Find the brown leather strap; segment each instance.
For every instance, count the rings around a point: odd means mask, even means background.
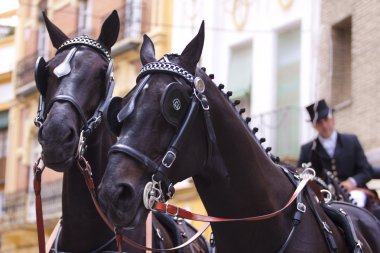
[[[135,242],[126,237],[122,234],[122,230],[118,228],[114,228],[110,221],[107,218],[101,209],[98,202],[96,197],[96,193],[94,183],[91,174],[92,174],[90,164],[82,157],[77,163],[80,170],[85,179],[88,188],[92,198],[94,204],[99,214],[103,220],[110,229],[115,232],[118,249],[120,253],[122,252],[121,241],[123,241],[129,245],[138,249],[148,251],[172,251],[177,250],[184,247],[188,245],[194,241],[203,234],[205,230],[209,227],[210,223],[207,223],[194,235],[189,240],[182,244],[172,248],[160,249],[148,247]]]
[[[224,218],[208,216],[194,213],[188,211],[173,205],[167,204],[169,203],[156,202],[154,206],[155,210],[167,213],[171,215],[185,219],[206,222],[222,222],[245,221],[257,221],[262,220],[269,219],[278,215],[283,211],[294,201],[304,188],[311,179],[307,177],[302,180],[289,200],[282,208],[278,210],[271,213],[253,217],[241,218]]]
[[[38,158],[33,167],[34,175],[34,179],[33,183],[35,195],[35,205],[36,215],[37,231],[38,237],[39,253],[45,253],[45,235],[44,230],[43,213],[42,209],[41,188],[41,176],[43,171],[45,167],[44,164],[40,169],[39,165],[41,158]]]

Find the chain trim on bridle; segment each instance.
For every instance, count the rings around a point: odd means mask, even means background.
[[[100,43],[99,42],[88,37],[88,35],[83,35],[66,41],[58,48],[57,52],[66,47],[73,45],[85,45],[95,49],[99,51],[105,55],[107,57],[108,61],[111,61],[110,51],[106,48]]]
[[[111,98],[115,84],[113,76],[113,63],[110,57],[110,52],[102,45],[98,42],[85,35],[65,41],[58,49],[56,53],[65,48],[74,45],[84,45],[95,49],[104,55],[109,62],[106,74],[106,93],[104,99],[100,102],[93,115],[87,121],[81,108],[78,104],[71,96],[63,95],[54,96],[46,107],[45,102],[45,96],[40,93],[37,115],[34,120],[35,126],[41,129],[46,115],[54,102],[58,101],[70,103],[79,115],[83,123],[81,131],[76,154],[75,154],[78,166],[82,173],[85,177],[87,185],[92,197],[94,203],[98,211],[100,216],[104,219],[98,206],[95,193],[95,187],[91,177],[92,175],[91,169],[87,161],[83,156],[87,146],[86,141],[89,136],[100,125],[105,107],[107,103],[106,102]],[[49,239],[48,244],[45,245],[45,240],[42,209],[41,188],[41,177],[45,166],[40,167],[39,165],[41,158],[38,158],[34,166],[34,187],[36,198],[36,205],[35,203],[36,213],[37,227],[39,247],[39,252],[42,253],[48,252],[52,249],[52,245],[60,230],[55,228]],[[65,64],[69,66],[71,60],[74,56],[76,49],[72,49],[69,53],[64,62],[55,69],[54,73],[59,78],[60,78],[70,73],[70,69],[66,73],[58,68],[62,65],[64,67]],[[37,59],[36,68],[36,73],[39,68],[37,68],[41,57]],[[116,239],[114,236],[107,244]],[[56,228],[60,228],[60,224],[56,224]],[[86,174],[88,174],[89,179],[86,178]]]

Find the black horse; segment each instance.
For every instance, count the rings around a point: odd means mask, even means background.
[[[113,78],[113,67],[110,55],[111,48],[117,40],[119,29],[119,18],[115,10],[105,21],[102,26],[99,38],[95,40],[85,36],[70,39],[43,14],[48,32],[53,45],[57,50],[56,55],[46,63],[42,58],[38,59],[36,65],[36,85],[41,95],[39,109],[36,119],[36,123],[40,128],[38,136],[42,149],[42,158],[45,165],[56,171],[64,173],[62,196],[62,215],[61,230],[56,241],[54,248],[60,252],[116,252],[117,248],[114,231],[110,230],[97,211],[82,175],[87,168],[86,162],[92,166],[92,178],[96,187],[100,183],[107,161],[108,150],[116,140],[115,136],[108,131],[103,120],[104,106],[111,97],[114,85]],[[185,223],[178,224],[170,217],[158,214],[152,217],[153,235],[153,246],[160,248],[167,248],[171,247],[195,233],[196,229]],[[146,238],[145,225],[142,223],[131,230],[125,232],[127,236],[136,242],[144,245]],[[208,252],[207,244],[203,239],[194,247],[201,252]],[[131,252],[143,252],[136,248],[124,245],[124,250]],[[186,230],[187,234],[182,234],[180,229]]]
[[[231,94],[222,92],[204,71],[196,67],[202,52],[204,40],[204,28],[203,23],[199,32],[180,55],[170,54],[157,61],[155,57],[154,46],[149,37],[145,35],[140,54],[143,67],[137,79],[137,84],[133,90],[123,98],[113,98],[107,110],[107,121],[113,130],[119,137],[116,143],[111,149],[107,168],[98,191],[101,205],[112,222],[121,226],[134,226],[143,220],[150,209],[154,209],[156,201],[164,201],[173,196],[174,192],[172,185],[189,177],[193,177],[197,189],[209,215],[227,218],[236,218],[257,216],[281,209],[292,195],[299,176],[273,162],[259,141],[234,106],[238,102],[231,102],[228,98]],[[348,205],[341,207],[352,215],[352,220],[355,225],[360,224],[355,245],[348,245],[342,232],[326,214],[316,200],[312,191],[307,187],[297,199],[297,205],[293,204],[274,218],[255,222],[235,222],[213,223],[212,228],[215,238],[217,252],[319,252],[352,252],[352,248],[363,248],[365,252],[380,252],[380,225],[378,221],[360,209]],[[293,230],[300,219],[301,216],[303,221]]]

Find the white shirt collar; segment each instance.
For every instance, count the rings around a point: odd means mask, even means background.
[[[337,131],[334,130],[332,134],[328,138],[324,138],[320,136],[318,136],[318,138],[320,142],[330,157],[333,157],[336,145],[337,137]]]

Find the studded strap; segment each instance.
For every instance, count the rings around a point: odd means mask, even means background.
[[[103,46],[102,44],[97,41],[90,38],[86,35],[84,35],[71,39],[67,40],[58,48],[57,52],[66,47],[73,45],[85,45],[93,48],[101,52],[106,56],[109,61],[111,60],[110,51]]]
[[[156,72],[165,72],[176,75],[182,77],[186,80],[191,84],[193,84],[194,78],[194,76],[186,70],[180,66],[174,63],[170,62],[162,62],[159,61],[155,62],[150,62],[143,66],[137,78],[138,81],[141,77],[142,77],[148,74]]]

